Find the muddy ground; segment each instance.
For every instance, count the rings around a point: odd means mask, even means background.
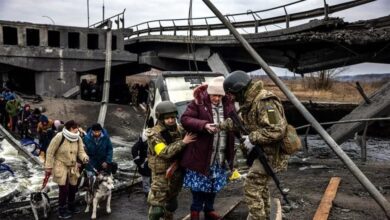
[[[342,163],[335,155],[329,155],[330,157],[323,158],[323,153],[318,154],[314,152],[310,152],[310,157],[304,159],[297,157],[292,158],[287,171],[278,175],[281,181],[283,188],[289,189],[288,199],[294,204],[292,209],[283,208],[283,219],[312,219],[331,177],[341,177],[341,181],[329,217],[332,220],[349,220],[386,219],[384,213],[377,203],[371,198],[369,194]],[[98,212],[98,219],[147,219],[147,205],[143,194],[139,193],[141,190],[140,185],[132,189],[133,193],[129,199],[128,192],[123,192],[115,194],[112,201],[112,208],[113,212],[109,215],[105,214],[104,202]],[[390,201],[390,163],[387,161],[371,161],[363,163],[355,159],[357,165],[368,178],[384,195]],[[229,184],[223,191],[218,194],[216,201],[216,207],[223,207],[224,203],[228,200],[230,205],[237,201],[242,199],[242,191],[243,179]],[[185,189],[180,193],[179,204],[179,209],[177,210],[175,219],[181,219],[189,213],[190,201],[191,196],[189,191]],[[241,202],[234,210],[225,217],[225,219],[234,220],[246,219],[248,211],[244,202]],[[270,190],[273,197],[280,197],[279,193],[272,182],[270,182]],[[89,219],[90,214],[80,213],[72,219]],[[25,219],[25,217],[12,217],[10,215],[8,219]],[[51,215],[50,219],[56,219],[56,212]],[[216,210],[222,212],[222,208]]]

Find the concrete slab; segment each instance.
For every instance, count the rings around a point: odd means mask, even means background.
[[[354,109],[351,113],[339,120],[341,121],[345,120],[360,119],[365,119],[390,115],[390,81],[383,86],[376,92],[369,97],[371,104],[368,104],[364,102]],[[365,123],[349,123],[347,124],[335,124],[329,129],[329,133],[336,142],[340,144],[352,137],[355,133],[360,131],[364,129]]]

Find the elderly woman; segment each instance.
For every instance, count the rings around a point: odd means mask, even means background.
[[[46,156],[45,171],[47,176],[53,175],[53,181],[59,185],[59,213],[58,217],[61,219],[66,219],[70,218],[72,213],[76,213],[80,210],[75,207],[75,195],[77,191],[77,180],[80,175],[77,160],[87,163],[89,159],[84,149],[83,142],[79,135],[78,125],[75,121],[71,120],[66,122],[62,131],[62,132],[57,133],[50,143]]]
[[[220,191],[227,182],[228,168],[232,169],[234,154],[234,135],[232,131],[225,131],[220,129],[226,127],[229,112],[234,111],[234,105],[231,99],[224,94],[223,85],[224,78],[221,76],[213,79],[209,84],[201,85],[194,90],[194,99],[188,106],[181,118],[181,122],[186,131],[197,133],[197,141],[189,144],[185,151],[180,165],[186,169],[186,173],[184,179],[184,187],[190,188],[192,193],[191,219],[199,219],[199,213],[203,210],[205,214],[205,219],[220,219],[221,217],[214,210],[214,200],[217,192]]]

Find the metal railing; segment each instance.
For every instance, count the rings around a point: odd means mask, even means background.
[[[253,33],[259,33],[259,27],[270,25],[277,26],[279,29],[284,28],[275,24],[285,23],[285,28],[289,28],[291,21],[306,19],[315,17],[324,16],[324,20],[328,18],[328,14],[340,11],[374,1],[376,0],[354,0],[335,5],[330,6],[324,1],[324,7],[314,9],[302,12],[289,14],[287,8],[292,5],[305,1],[306,0],[299,0],[290,3],[275,7],[262,10],[254,11],[249,10],[245,13],[229,14],[225,15],[225,18],[232,22],[234,27],[242,29],[245,28],[253,28]],[[131,34],[127,38],[138,37],[143,34],[150,35],[153,33],[157,33],[162,36],[166,32],[172,32],[175,37],[178,33],[178,31],[190,31],[191,37],[194,31],[207,31],[207,36],[211,36],[211,30],[226,30],[226,27],[220,22],[216,16],[211,16],[207,17],[200,17],[188,19],[189,18],[171,19],[164,19],[148,21],[128,27],[133,30]],[[279,9],[283,9],[284,15],[277,16],[266,18],[262,18],[259,14],[266,12],[278,10]]]
[[[117,29],[121,29],[120,28],[124,29],[125,23],[124,12],[125,14],[126,9],[124,9],[123,12],[117,14],[103,20],[90,25],[89,24],[89,28],[100,28],[107,25],[107,21],[114,19],[114,23],[117,25]],[[120,24],[121,22],[122,26]]]
[[[383,118],[379,118],[359,119],[350,120],[336,121],[320,123],[322,125],[344,124],[349,123],[354,123],[359,122],[363,123],[364,122],[365,124],[362,135],[356,140],[357,144],[361,147],[361,159],[364,163],[367,159],[367,150],[366,145],[367,135],[367,131],[369,124],[375,121],[390,121],[390,117],[387,117]],[[296,130],[306,129],[305,132],[303,139],[303,148],[305,155],[308,155],[308,136],[310,131],[312,127],[311,124],[301,126],[297,127],[296,126]]]

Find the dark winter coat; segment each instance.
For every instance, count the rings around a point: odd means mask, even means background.
[[[147,141],[143,142],[141,137],[139,137],[138,141],[134,144],[131,151],[133,158],[137,158],[138,159],[134,159],[134,163],[137,165],[139,173],[144,176],[151,176],[151,171],[149,167],[148,166],[148,161],[146,160],[147,156],[147,152],[148,148]]]
[[[110,164],[112,163],[113,151],[113,147],[108,134],[106,130],[104,128],[102,131],[102,136],[97,139],[94,138],[92,133],[92,129],[90,127],[87,131],[87,135],[84,136],[83,141],[85,145],[85,149],[89,157],[89,164],[92,166],[86,166],[86,169],[91,171],[93,166],[96,170],[100,170],[103,162]]]
[[[181,162],[181,166],[201,173],[207,176],[211,160],[214,135],[207,132],[208,131],[204,128],[207,123],[213,123],[212,106],[207,90],[207,85],[198,86],[194,91],[194,100],[190,102],[181,118],[181,124],[187,132],[193,132],[197,134],[197,140],[189,144],[185,150]],[[229,131],[227,134],[226,152],[225,156],[231,169],[232,169],[234,156],[234,133]],[[222,100],[224,115],[225,120],[229,112],[234,111],[234,104],[229,96],[225,96]]]

